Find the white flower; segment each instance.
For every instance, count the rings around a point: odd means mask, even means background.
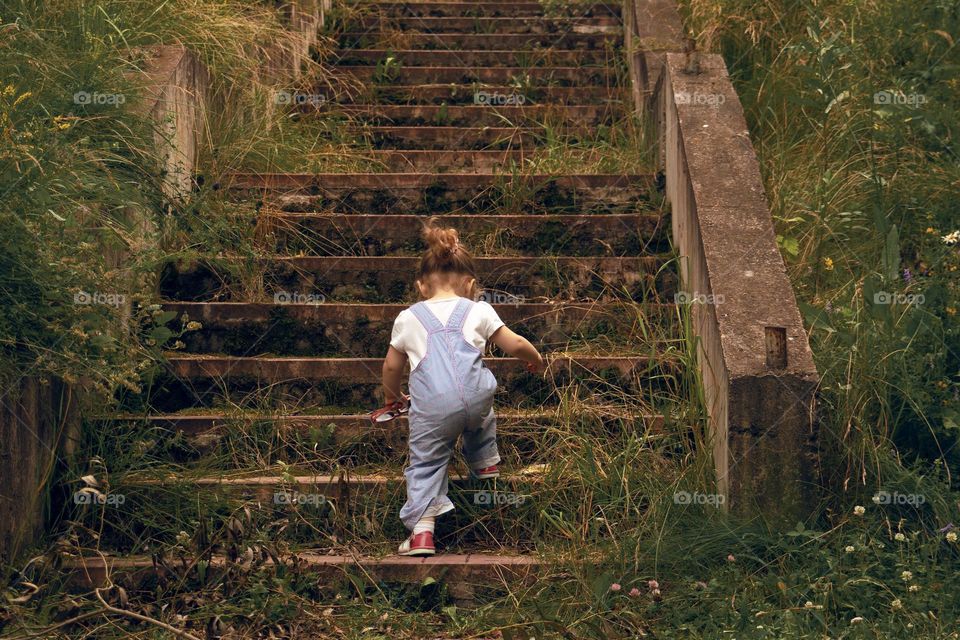
[[[865,507],[861,506],[862,505],[858,505],[853,508],[853,513],[858,516],[862,516],[864,515],[866,511]]]
[[[895,610],[899,610],[903,608],[903,605],[901,600],[900,599],[896,599],[891,602],[891,607]]]
[[[902,533],[899,532],[895,534],[894,539],[899,542],[903,542],[906,541],[906,536]]]
[[[920,591],[920,586],[915,584],[908,587],[908,591],[915,593]]]
[[[871,498],[874,503],[879,505],[881,501],[881,497],[879,495],[875,495]]]
[[[806,601],[804,605],[804,607],[809,609],[814,608],[815,604],[811,601]]]
[[[960,240],[960,229],[952,232],[947,235],[942,237],[942,241],[946,244],[951,246],[957,244]]]
[[[850,623],[854,625],[862,623],[864,621],[863,617],[858,616],[851,619]]]
[[[851,553],[855,552],[855,547],[851,545],[847,545],[844,549],[846,553]]]
[[[901,574],[901,579],[906,582],[908,582],[913,579],[913,575],[911,571],[904,570]]]
[[[958,538],[958,536],[956,532],[951,531],[946,534],[946,540],[950,542],[956,542]]]

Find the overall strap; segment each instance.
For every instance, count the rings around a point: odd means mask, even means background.
[[[428,333],[434,332],[443,329],[443,326],[432,312],[430,311],[425,302],[418,302],[409,308],[413,314],[421,323]]]
[[[449,318],[446,324],[446,329],[452,329],[461,330],[467,316],[469,312],[473,307],[475,303],[465,298],[460,298]]]

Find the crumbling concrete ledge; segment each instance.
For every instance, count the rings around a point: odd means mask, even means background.
[[[681,273],[686,294],[692,301],[692,320],[699,340],[698,355],[705,390],[718,484],[730,512],[792,524],[809,516],[818,496],[817,439],[815,415],[815,394],[819,379],[795,296],[779,250],[757,160],[740,103],[720,55],[699,55],[699,72],[687,73],[687,55],[668,52],[652,98],[662,120],[659,133],[665,160],[667,194],[672,210],[673,241],[681,257]]]

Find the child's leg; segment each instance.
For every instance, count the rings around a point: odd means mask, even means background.
[[[420,416],[414,415],[410,420],[409,454],[411,463],[405,470],[407,500],[400,512],[400,518],[409,530],[413,530],[418,522],[425,516],[436,516],[451,510],[455,507],[447,496],[448,486],[448,467],[459,431],[455,422],[462,420],[462,416],[451,416],[446,419],[437,421],[427,420]]]
[[[500,460],[496,440],[496,415],[491,407],[481,419],[472,421],[476,424],[468,424],[462,435],[462,452],[467,465],[473,470],[483,469],[497,464]]]

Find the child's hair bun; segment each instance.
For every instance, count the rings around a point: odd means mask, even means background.
[[[457,251],[459,247],[459,233],[453,228],[443,228],[438,226],[438,219],[432,216],[423,227],[423,237],[427,245],[428,251],[432,253],[438,258],[448,258],[453,256]]]

